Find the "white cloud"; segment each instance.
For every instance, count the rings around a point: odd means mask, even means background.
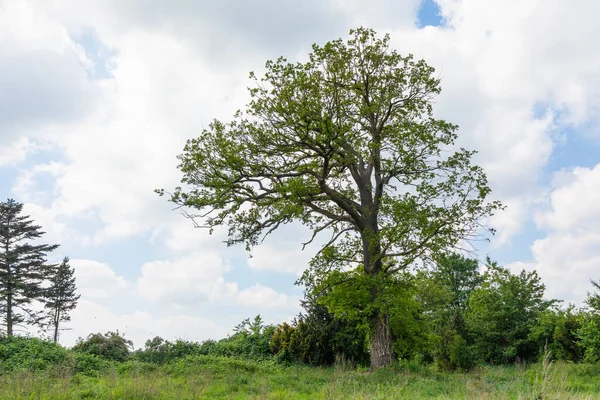
[[[53,189],[56,195],[49,209],[56,218],[73,219],[89,212],[95,213],[104,226],[93,234],[95,242],[100,243],[156,229],[176,216],[163,198],[159,198],[153,191],[160,187],[172,188],[178,183],[178,176],[176,155],[181,152],[186,139],[195,135],[216,115],[229,115],[237,104],[243,104],[237,93],[244,93],[245,89],[223,72],[211,71],[204,60],[174,37],[147,32],[130,34],[120,40],[118,62],[113,72],[115,78],[103,83],[103,101],[82,124],[62,124],[46,127],[43,134],[63,149],[64,167],[56,177]],[[233,106],[226,108],[215,107],[227,102]],[[203,114],[198,117],[198,109],[203,109]]]
[[[0,147],[0,166],[11,166],[19,163],[25,160],[28,153],[32,147],[31,142],[26,137],[22,137],[9,143],[5,143],[4,146]]]
[[[414,28],[418,9],[422,1],[420,0],[406,0],[402,1],[386,0],[372,0],[367,7],[365,3],[359,0],[334,0],[332,1],[340,15],[346,15],[354,27],[363,26],[363,25],[385,31],[399,27]]]
[[[489,224],[497,230],[497,234],[492,241],[492,246],[495,248],[499,248],[510,240],[514,235],[522,232],[523,221],[528,218],[528,209],[530,205],[528,201],[517,197],[512,197],[514,198],[502,199],[503,204],[506,208],[505,210],[498,212],[489,219]]]
[[[121,276],[119,276],[106,264],[91,260],[77,259],[71,259],[70,264],[75,273],[76,283],[78,291],[82,295],[82,299],[106,299],[111,298],[117,295],[128,287],[126,280]]]
[[[538,213],[536,220],[539,227],[560,232],[600,231],[600,164],[591,169],[585,168],[574,168],[570,174],[570,179],[565,178],[567,174],[564,170],[560,175],[564,183],[553,191],[550,196],[550,210]]]
[[[572,172],[561,171],[559,180],[555,181],[558,186],[550,193],[547,206],[538,212],[536,218],[538,228],[546,230],[548,236],[534,241],[531,247],[533,261],[529,263],[514,263],[511,267],[525,267],[537,270],[547,285],[549,294],[557,298],[580,303],[585,297],[587,290],[591,290],[590,279],[600,279],[598,268],[600,264],[600,195],[600,164],[592,169],[576,168]]]
[[[269,287],[256,284],[257,285],[241,290],[237,296],[237,304],[247,307],[251,307],[259,309],[270,308],[299,308],[299,299],[290,296],[286,294],[276,292],[276,291]]]
[[[15,138],[26,136],[30,138],[39,136],[37,130],[47,124],[63,123],[80,121],[94,105],[99,94],[97,85],[87,79],[84,66],[89,62],[70,39],[64,26],[49,18],[44,12],[27,1],[3,1],[0,16],[0,102],[0,145],[7,145]]]
[[[50,130],[47,134],[55,137],[65,150],[69,168],[56,180],[57,197],[52,207],[55,215],[69,217],[93,209],[105,225],[94,235],[97,242],[125,237],[156,228],[167,220],[168,208],[151,191],[157,187],[173,187],[177,183],[176,159],[186,138],[193,136],[214,116],[226,117],[245,102],[246,71],[262,64],[263,59],[249,59],[246,50],[230,54],[225,65],[206,56],[208,49],[191,36],[192,28],[202,25],[203,30],[216,28],[212,25],[192,24],[189,18],[195,9],[193,5],[109,4],[92,12],[63,2],[49,13],[74,31],[77,25],[93,24],[100,38],[116,49],[114,79],[101,85],[103,103],[84,123]],[[543,60],[532,59],[530,53],[556,57],[538,49],[541,38],[526,36],[532,32],[523,16],[530,17],[541,3],[529,2],[525,8],[515,1],[492,13],[476,2],[440,3],[452,29],[412,29],[418,1],[392,2],[380,1],[375,13],[366,14],[354,2],[340,11],[337,1],[321,8],[322,16],[332,12],[344,15],[347,23],[363,18],[366,24],[396,29],[393,38],[402,52],[413,51],[438,67],[443,77],[444,92],[438,103],[438,114],[462,125],[464,141],[481,150],[480,160],[488,171],[496,197],[509,198],[518,207],[527,209],[532,199],[517,200],[525,190],[530,197],[537,195],[535,190],[540,171],[552,150],[552,114],[537,118],[532,113],[532,105],[547,98],[559,74]],[[238,17],[212,6],[202,10],[227,25]],[[53,22],[64,48],[76,47],[60,25]],[[285,50],[293,55],[317,38],[291,46],[287,36]],[[584,73],[576,69],[570,78],[580,83]],[[314,15],[315,9],[299,7],[302,15]],[[532,70],[553,79],[532,79]],[[262,41],[262,45],[279,49],[277,42]],[[286,14],[291,11],[275,7],[269,12]],[[243,32],[243,26],[236,26],[232,38]],[[519,226],[513,226],[504,236],[519,232]],[[535,63],[537,68],[527,68],[528,63]],[[555,18],[560,12],[549,12]]]
[[[309,230],[298,223],[294,223],[279,228],[277,232],[268,236],[262,244],[253,248],[247,263],[251,269],[261,271],[273,271],[285,273],[292,273],[299,276],[308,268],[310,261],[319,249],[328,233],[325,232],[315,238],[314,242],[309,244],[303,249],[303,244],[309,240],[312,234]]]
[[[51,244],[64,244],[74,240],[72,233],[67,224],[56,219],[56,215],[52,211],[34,203],[24,203],[23,214],[30,216],[33,221],[38,225],[42,227],[42,231],[46,233],[40,238],[43,242]]]
[[[229,267],[224,262],[219,255],[208,251],[191,254],[185,257],[173,260],[157,261],[146,263],[142,266],[142,273],[137,282],[138,293],[144,298],[153,301],[157,301],[186,305],[207,301],[212,302],[229,298],[237,293],[237,284],[233,282],[226,282],[222,275]]]
[[[190,315],[189,311],[184,314],[176,311],[170,303],[152,307],[152,312],[145,311],[138,294],[130,289],[130,285],[123,276],[118,276],[108,265],[92,260],[71,259],[70,263],[75,272],[77,287],[81,297],[75,310],[71,312],[71,321],[62,325],[69,329],[61,332],[60,342],[64,345],[72,346],[78,337],[84,337],[91,333],[117,331],[125,334],[126,338],[131,339],[137,347],[142,347],[145,341],[155,336],[160,336],[169,340],[182,339],[199,341],[209,339],[217,339],[223,337],[231,327],[225,328],[210,320],[196,315]],[[167,264],[166,269],[171,275],[180,276],[177,268],[171,270]],[[127,304],[132,311],[125,312],[124,307],[114,307],[120,304]],[[165,280],[162,284],[169,285],[174,281]],[[177,290],[182,288],[174,287],[171,290]]]
[[[72,319],[68,326],[71,330],[61,332],[60,340],[61,344],[68,346],[74,345],[78,337],[85,337],[91,333],[105,333],[109,331],[118,331],[124,334],[127,339],[132,340],[136,348],[143,347],[145,341],[159,335],[168,340],[181,339],[199,341],[210,339],[218,339],[224,337],[229,330],[205,318],[187,315],[175,315],[164,317],[157,317],[142,311],[137,311],[130,313],[119,313],[109,308],[87,300],[81,300],[78,306],[71,315]]]
[[[248,264],[250,268],[255,270],[272,271],[288,273],[293,273],[297,275],[301,275],[303,271],[308,268],[309,262],[314,255],[310,250],[301,250],[302,246],[299,241],[293,246],[280,246],[276,244],[263,244],[252,249],[252,257],[248,258]]]
[[[201,228],[196,228],[191,220],[174,212],[174,216],[168,225],[165,221],[164,226],[157,230],[153,240],[162,242],[167,247],[176,254],[187,253],[201,249],[216,250],[227,251],[228,254],[240,249],[232,247],[228,248],[224,242],[226,239],[227,231],[227,227],[216,227],[212,235],[210,234],[209,230]]]
[[[60,175],[61,171],[65,168],[63,164],[55,162],[51,162],[47,164],[38,164],[29,169],[21,170],[15,181],[15,185],[12,189],[15,194],[19,197],[20,201],[25,202],[38,203],[53,199],[53,193],[47,188],[39,188],[36,179],[46,174],[52,179]]]

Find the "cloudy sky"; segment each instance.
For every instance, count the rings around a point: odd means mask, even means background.
[[[139,346],[151,336],[200,340],[225,336],[240,320],[260,313],[268,322],[279,322],[298,313],[302,290],[293,285],[315,249],[302,252],[300,243],[311,235],[296,226],[286,227],[248,255],[242,248],[226,248],[222,230],[211,236],[195,228],[163,199],[153,193],[154,188],[173,188],[179,181],[176,158],[187,139],[195,136],[215,117],[226,120],[247,102],[248,71],[262,72],[265,61],[283,55],[290,60],[302,60],[312,45],[345,36],[350,28],[363,25],[392,35],[392,44],[403,54],[411,53],[433,65],[442,80],[443,94],[436,99],[436,115],[460,125],[460,144],[480,150],[476,160],[487,170],[494,196],[509,207],[492,221],[498,232],[489,244],[480,246],[479,259],[487,255],[512,268],[537,269],[548,286],[548,295],[579,303],[590,288],[589,279],[600,279],[600,48],[599,2],[595,0],[371,0],[367,2],[355,0],[171,0],[0,0],[0,196],[15,198],[46,232],[46,242],[62,244],[52,260],[69,255],[83,297],[61,342],[68,345],[91,332],[120,329]]]

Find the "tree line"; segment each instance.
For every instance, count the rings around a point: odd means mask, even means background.
[[[40,328],[51,331],[53,342],[57,342],[62,323],[70,321],[70,312],[75,308],[80,297],[76,291],[74,272],[69,263],[69,258],[65,256],[60,264],[49,264],[46,256],[60,246],[39,243],[45,232],[28,216],[22,214],[24,205],[12,199],[8,199],[0,204],[0,315],[3,330],[8,337],[13,336],[17,329],[26,325]]]
[[[599,363],[600,357],[600,285],[592,281],[592,289],[582,306],[565,305],[559,300],[546,298],[545,287],[536,271],[512,272],[489,259],[482,269],[478,261],[453,252],[439,257],[434,268],[409,274],[396,282],[396,291],[389,290],[389,328],[396,362],[435,366],[444,371],[466,371],[478,365],[508,365],[533,363],[544,359],[571,362]],[[274,359],[279,362],[324,366],[338,365],[370,367],[370,328],[368,314],[360,305],[360,301],[349,302],[348,297],[359,298],[364,288],[356,287],[324,291],[308,290],[302,302],[303,310],[292,322],[273,325],[265,324],[260,316],[242,321],[227,338],[199,343],[181,340],[169,341],[159,337],[146,341],[144,348],[131,352],[130,357],[146,362],[164,364],[187,356],[204,355],[257,359]],[[101,335],[91,335],[87,340],[93,342],[114,340],[114,333],[107,333],[103,340]],[[83,340],[78,348],[91,349]],[[121,354],[127,353],[121,340]],[[100,355],[100,347],[94,347],[95,354]]]
[[[572,304],[564,305],[559,299],[546,299],[545,286],[536,271],[513,272],[488,259],[482,271],[477,260],[454,253],[439,256],[434,268],[406,274],[391,284],[387,291],[389,319],[392,346],[398,359],[423,363],[433,363],[443,370],[467,370],[476,365],[526,363],[538,361],[545,356],[555,360],[596,363],[600,361],[600,285],[592,280],[592,289],[581,308]],[[292,324],[285,323],[277,326],[270,340],[272,351],[278,356],[315,365],[334,364],[336,357],[367,366],[370,362],[367,350],[371,332],[368,322],[368,310],[363,309],[364,299],[368,298],[368,284],[362,286],[352,279],[340,281],[345,283],[325,290],[316,287],[309,290],[303,303],[305,310]]]
[[[480,266],[478,261],[455,253],[440,256],[434,269],[412,273],[399,281],[395,297],[390,297],[389,318],[392,345],[396,356],[394,361],[408,365],[432,365],[443,371],[467,371],[476,366],[527,364],[543,360],[555,360],[578,363],[600,363],[600,285],[592,281],[592,290],[581,307],[546,298],[545,287],[536,271],[513,272],[488,259],[485,266]],[[290,323],[266,324],[260,315],[243,321],[233,328],[232,334],[225,338],[200,342],[181,340],[170,341],[158,336],[148,340],[142,348],[133,351],[133,344],[117,332],[97,333],[79,340],[73,351],[117,362],[132,360],[155,364],[168,364],[184,358],[202,355],[320,366],[341,365],[347,367],[370,367],[370,330],[368,314],[344,301],[344,307],[335,306],[340,294],[332,290],[326,291],[307,291],[302,303],[303,311]],[[357,287],[352,295],[359,297],[362,289]]]

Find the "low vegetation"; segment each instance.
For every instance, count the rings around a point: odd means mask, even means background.
[[[1,343],[4,371],[0,376],[0,398],[5,399],[210,399],[244,399],[248,398],[267,399],[360,399],[387,398],[462,399],[466,398],[491,399],[594,399],[600,391],[600,382],[596,378],[600,372],[600,366],[591,364],[555,363],[548,361],[527,365],[495,366],[478,367],[468,373],[441,372],[432,365],[425,365],[412,361],[402,361],[372,373],[363,368],[345,369],[343,364],[325,368],[283,363],[273,359],[256,360],[243,358],[198,354],[172,358],[165,362],[139,361],[140,353],[135,353],[125,362],[108,361],[99,357],[71,351],[33,339],[4,339]],[[21,352],[7,360],[6,348],[14,349],[18,346],[26,346],[28,350],[37,349],[38,362],[32,362],[33,356],[24,356],[22,366],[15,365],[15,357],[23,357],[25,353]]]
[[[493,265],[487,274],[466,280],[473,283],[465,296],[452,296],[435,282],[443,282],[443,267],[431,275],[424,276],[412,289],[423,288],[401,304],[421,307],[406,324],[410,329],[396,332],[394,344],[399,358],[391,365],[374,371],[369,370],[367,329],[332,314],[314,298],[309,297],[304,301],[305,311],[293,324],[265,325],[260,316],[242,321],[228,338],[195,342],[182,340],[170,341],[157,337],[147,341],[142,349],[134,350],[131,342],[117,332],[92,334],[82,339],[71,349],[38,338],[0,337],[0,399],[196,399],[200,398],[315,399],[419,398],[430,399],[594,399],[600,391],[597,337],[598,318],[594,306],[595,293],[589,295],[587,309],[559,309],[554,302],[529,295],[543,289],[535,275],[524,273],[514,275]],[[453,257],[453,270],[474,271],[467,260]],[[488,322],[488,330],[472,329],[472,318],[479,322],[484,317]],[[441,307],[440,299],[445,299],[459,308]],[[430,312],[426,304],[436,304],[436,312]]]

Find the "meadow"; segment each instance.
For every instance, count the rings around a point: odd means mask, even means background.
[[[481,366],[467,373],[438,371],[432,366],[409,362],[399,362],[390,367],[371,372],[366,369],[345,367],[341,365],[326,368],[294,365],[267,360],[262,361],[200,355],[187,357],[162,365],[133,361],[100,365],[86,365],[75,367],[67,362],[42,370],[18,369],[0,374],[0,399],[8,399],[190,399],[595,399],[600,398],[600,365],[578,364],[545,361],[528,365],[496,366]]]

